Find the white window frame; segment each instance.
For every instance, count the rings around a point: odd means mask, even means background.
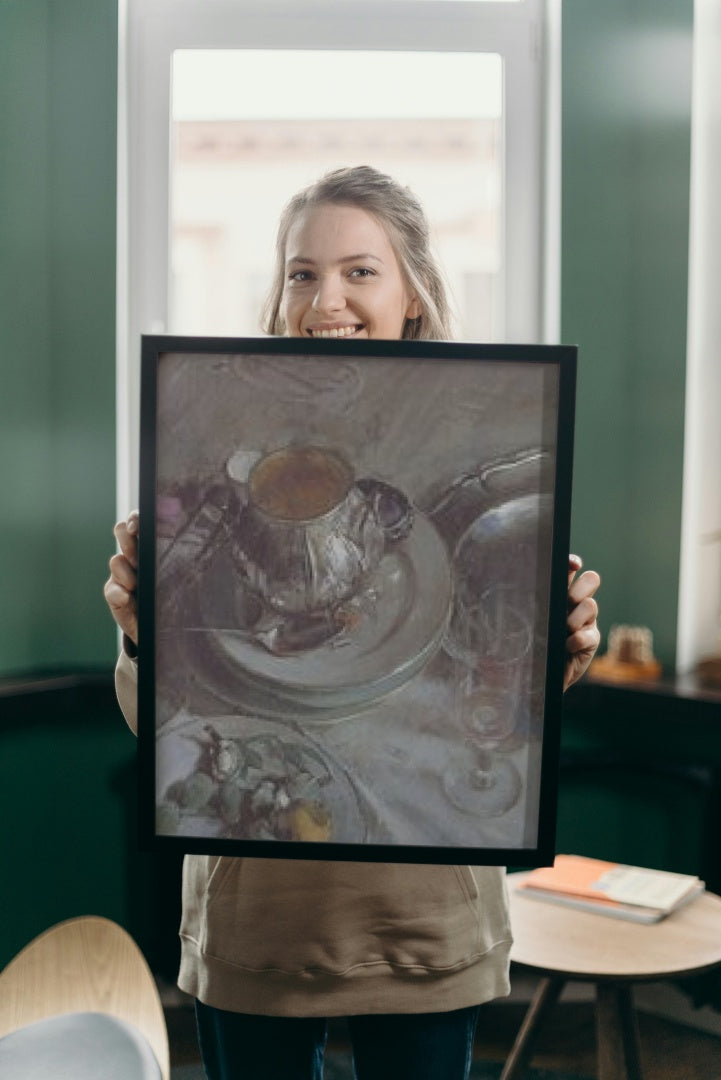
[[[718,200],[718,185],[721,180],[721,148],[718,137],[721,108],[719,104],[718,71],[721,54],[721,0],[696,0],[694,9],[688,315],[686,374],[683,490],[678,612],[676,670],[681,676],[692,672],[699,661],[721,654],[721,487],[718,476],[721,469],[721,434],[717,409],[721,396],[721,372],[718,344],[721,333],[721,310],[717,299],[721,282],[721,257],[718,244],[721,215]]]
[[[171,64],[175,49],[333,49],[498,52],[504,59],[505,175],[504,223],[506,315],[504,341],[556,341],[559,327],[560,201],[560,0],[473,0],[302,0],[119,0],[117,351],[117,506],[121,517],[137,502],[138,486],[140,334],[166,332],[168,311]]]

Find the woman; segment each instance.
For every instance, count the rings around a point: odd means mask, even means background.
[[[510,933],[503,868],[312,862],[191,856],[184,860],[180,987],[196,998],[199,1040],[209,1080],[287,1080],[320,1078],[328,1016],[348,1016],[357,1076],[362,1080],[461,1080],[468,1076],[479,1004],[508,993]],[[280,221],[275,279],[267,307],[265,329],[272,334],[309,337],[442,339],[450,336],[449,311],[441,276],[430,254],[427,223],[421,206],[409,191],[371,168],[358,167],[329,174],[291,200]],[[111,559],[105,597],[126,638],[117,673],[118,699],[131,726],[135,725],[137,616],[135,603],[138,518],[135,512],[114,528],[121,552]],[[565,689],[582,675],[599,645],[594,594],[600,582],[594,571],[578,575],[581,561],[571,555]]]

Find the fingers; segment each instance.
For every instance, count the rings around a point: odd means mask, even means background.
[[[139,516],[137,511],[132,511],[126,520],[116,523],[113,532],[123,555],[132,566],[137,568],[138,556],[138,544]]]
[[[117,622],[120,618],[125,622],[127,618],[135,615],[136,602],[134,593],[130,592],[111,577],[106,582],[103,590],[106,601]]]
[[[594,651],[598,647],[600,636],[597,626],[598,606],[594,596],[600,585],[600,576],[594,571],[586,571],[572,583],[568,595],[567,636],[567,652],[580,652],[590,648]]]
[[[589,654],[589,661],[595,653],[600,643],[600,632],[595,622],[591,625],[585,626],[580,629],[569,634],[566,639],[566,649],[569,655],[582,654]]]
[[[569,587],[568,592],[569,606],[569,610],[582,602],[586,598],[593,597],[601,584],[601,579],[599,575],[596,571],[589,570],[584,572],[574,580],[569,572]]]
[[[594,597],[601,583],[600,576],[594,571],[586,571],[574,580],[571,574],[569,559],[569,579],[567,629],[569,641],[574,634],[586,627],[595,629],[598,615],[598,605]]]
[[[594,657],[600,643],[600,633],[595,621],[590,625],[586,625],[567,636],[566,643],[567,657],[565,667],[563,687],[564,691],[580,679],[588,669]]]
[[[129,592],[135,592],[137,589],[137,572],[135,566],[127,559],[125,555],[116,554],[109,559],[110,578]]]
[[[109,561],[110,575],[104,586],[104,596],[114,619],[122,631],[137,645],[138,637],[137,604],[136,596],[137,588],[138,542],[139,516],[137,511],[133,511],[125,521],[118,522],[113,529],[120,551],[112,556]]]
[[[594,597],[601,583],[600,576],[594,571],[586,571],[577,576],[583,565],[580,557],[571,555],[569,559],[567,632],[566,643],[567,658],[564,682],[564,690],[577,681],[587,670],[600,644],[600,633],[597,625],[598,605]]]
[[[583,562],[580,556],[573,554],[569,554],[568,581],[568,587],[570,588],[577,572],[581,570]]]
[[[114,620],[123,632],[137,645],[138,637],[137,605],[135,594],[127,589],[111,576],[105,584],[104,589],[104,595]]]
[[[566,622],[568,634],[576,632],[586,626],[594,625],[597,619],[599,610],[597,602],[592,595],[587,595],[569,608]]]

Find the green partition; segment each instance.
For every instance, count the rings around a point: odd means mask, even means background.
[[[605,632],[614,623],[643,624],[653,629],[657,656],[671,670],[675,657],[683,450],[690,156],[692,0],[569,0],[563,6],[562,341],[579,345],[578,406],[572,544],[603,577],[601,626]]]
[[[21,685],[0,684],[0,820],[11,825],[3,830],[3,853],[6,869],[0,911],[0,969],[37,934],[59,921],[84,914],[102,915],[118,922],[134,936],[153,969],[172,981],[177,972],[180,904],[180,856],[140,851],[138,838],[137,741],[124,722],[116,700],[111,674],[54,678]]]
[[[0,675],[59,666],[110,665],[115,648],[115,634],[100,592],[113,546],[111,530],[115,500],[115,212],[117,41],[117,0],[0,0],[0,144],[3,153],[0,168],[0,321],[2,388],[0,395],[0,456],[5,465],[0,478],[0,564],[4,567],[0,627]]]
[[[117,0],[0,0],[0,455],[5,467],[0,475],[0,599],[0,797],[5,868],[0,939],[0,966],[35,934],[61,918],[87,913],[105,914],[142,933],[144,896],[132,823],[135,746],[115,703],[111,677],[117,637],[101,593],[113,542],[115,491],[115,331]],[[53,669],[105,671],[105,690],[58,696],[37,688],[8,697],[6,677],[22,673],[36,675]]]

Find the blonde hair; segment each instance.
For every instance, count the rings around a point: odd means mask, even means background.
[[[442,274],[430,250],[429,226],[423,207],[411,190],[370,166],[355,166],[332,171],[294,196],[286,206],[280,218],[276,242],[276,258],[273,283],[264,308],[262,326],[266,333],[280,336],[287,332],[281,312],[285,280],[285,264],[288,233],[298,216],[308,208],[328,203],[358,207],[373,215],[386,229],[405,280],[420,302],[421,314],[416,318],[406,319],[401,336],[405,339],[424,340],[449,340],[452,336],[451,313]]]

